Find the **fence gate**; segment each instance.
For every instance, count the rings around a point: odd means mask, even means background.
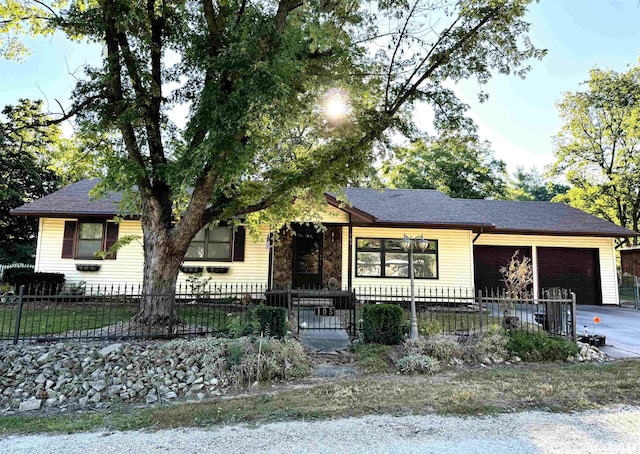
[[[309,289],[292,289],[290,290],[273,290],[267,293],[267,301],[269,305],[288,308],[292,331],[299,333],[303,330],[345,330],[350,336],[355,336],[356,332],[355,295],[352,291],[333,291]]]

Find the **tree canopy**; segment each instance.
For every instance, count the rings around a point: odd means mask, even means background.
[[[41,122],[43,118],[42,103],[23,100],[16,106],[8,106],[3,109],[0,119],[0,232],[0,263],[13,262],[31,263],[34,251],[38,223],[37,219],[21,217],[9,216],[9,210],[55,191],[58,187],[59,179],[56,173],[48,168],[49,160],[49,153],[60,145],[61,137],[59,127],[53,126],[31,129],[25,127],[35,122]]]
[[[584,84],[585,90],[567,93],[558,105],[564,124],[556,139],[554,174],[566,174],[567,181],[573,186],[565,194],[557,196],[555,200],[567,202],[574,206],[628,228],[638,231],[640,215],[640,129],[638,123],[640,108],[640,67],[636,66],[625,72],[596,69],[590,70],[590,78]]]
[[[391,186],[398,188],[425,189],[437,189],[452,197],[461,198],[504,198],[506,194],[506,166],[504,162],[494,158],[488,143],[479,141],[474,137],[461,137],[453,136],[438,139],[429,143],[424,140],[417,141],[407,147],[395,148],[393,155],[393,159],[385,162],[382,167],[382,174]]]
[[[564,195],[570,188],[569,186],[557,183],[545,177],[545,175],[541,174],[536,167],[531,167],[528,171],[523,167],[519,166],[516,170],[509,182],[508,194],[507,198],[514,200],[531,201],[550,201],[556,197]]]
[[[240,217],[262,216],[262,220],[283,220],[292,209],[291,200],[309,195],[320,197],[325,190],[340,186],[368,167],[375,147],[392,129],[407,134],[415,132],[409,114],[414,102],[429,102],[435,113],[434,127],[439,131],[470,129],[464,106],[444,83],[473,78],[484,84],[496,72],[525,76],[530,58],[541,58],[545,52],[534,47],[527,36],[529,25],[523,18],[532,0],[393,0],[389,1],[263,0],[185,0],[176,2],[116,0],[67,0],[52,8],[41,2],[6,0],[0,4],[8,7],[5,28],[19,23],[35,32],[54,30],[103,44],[103,65],[88,69],[74,92],[73,107],[60,118],[75,116],[81,132],[99,140],[106,169],[105,187],[122,190],[141,213],[144,242],[144,290],[150,295],[172,293],[181,261],[194,235],[207,223],[234,222]],[[148,324],[168,321],[172,299],[145,298],[138,319]],[[338,92],[348,104],[342,120],[324,116],[323,99]],[[189,107],[185,128],[171,121],[170,110],[178,105]]]

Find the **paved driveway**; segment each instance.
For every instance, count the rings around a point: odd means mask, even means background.
[[[595,334],[606,335],[606,346],[601,349],[611,356],[616,358],[633,357],[640,357],[640,310],[629,308],[610,306],[601,306],[579,305],[577,308],[577,332],[579,335],[584,333],[584,326],[586,326],[590,335],[595,325]],[[592,320],[596,316],[600,318],[600,323],[596,326]]]

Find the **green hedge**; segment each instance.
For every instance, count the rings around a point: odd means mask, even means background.
[[[525,361],[562,361],[566,360],[568,356],[573,356],[577,354],[579,350],[576,344],[568,339],[557,337],[551,337],[545,333],[537,333],[520,330],[509,330],[506,334],[510,340],[507,345],[507,349],[518,356]]]
[[[33,273],[33,267],[16,267],[12,268],[8,268],[4,270],[2,282],[10,285],[14,285],[14,276],[21,274],[29,273]]]
[[[283,338],[287,332],[287,312],[285,308],[279,307],[272,307],[263,305],[259,305],[252,309],[252,316],[256,319],[259,326],[259,330],[272,337],[279,338]],[[253,334],[260,334],[258,331]]]
[[[389,304],[366,304],[363,310],[363,340],[367,343],[375,343],[388,345],[399,344],[403,341],[404,311],[399,305]]]
[[[20,286],[25,286],[25,294],[43,294],[50,293],[54,294],[59,292],[65,284],[65,277],[63,273],[54,273],[34,272],[30,269],[28,272],[24,271],[19,273],[12,273],[9,280],[7,282],[18,290]]]

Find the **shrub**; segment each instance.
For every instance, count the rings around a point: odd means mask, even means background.
[[[507,346],[509,339],[498,325],[492,325],[487,332],[474,340],[471,347],[472,354],[477,359],[488,357],[493,360],[504,360],[510,355]]]
[[[397,365],[401,373],[411,373],[418,372],[430,374],[434,374],[440,370],[440,365],[437,359],[426,355],[413,354],[402,357],[398,361]]]
[[[25,292],[32,294],[57,293],[64,287],[65,278],[63,273],[54,273],[34,272],[31,270],[11,274],[9,283],[17,289],[21,286],[25,285]]]
[[[461,358],[464,353],[464,349],[458,342],[454,336],[448,335],[435,335],[425,339],[411,340],[406,341],[404,345],[404,350],[407,355],[426,355],[448,363],[452,358]]]
[[[369,304],[364,306],[363,313],[363,340],[367,343],[375,343],[387,345],[400,344],[403,338],[403,326],[404,312],[400,306],[392,304]]]
[[[285,308],[281,307],[272,307],[263,305],[259,305],[252,309],[252,316],[256,318],[258,327],[257,328],[260,332],[264,332],[266,336],[269,336],[279,338],[283,338],[287,332],[287,312]],[[259,332],[254,332],[254,334],[259,334]]]
[[[311,371],[309,362],[301,346],[298,342],[289,339],[281,340],[270,338],[243,337],[236,339],[227,339],[211,337],[197,339],[171,341],[167,347],[172,349],[179,348],[190,357],[196,358],[196,365],[200,366],[206,377],[214,377],[218,379],[223,387],[229,386],[234,388],[250,385],[256,382],[286,380],[308,376]],[[257,360],[260,351],[260,361]]]
[[[391,347],[387,345],[373,344],[357,343],[352,347],[358,364],[366,373],[384,373],[389,371],[390,366],[389,355]]]
[[[507,348],[515,354],[525,361],[553,361],[564,360],[569,356],[575,356],[579,351],[577,345],[570,340],[558,337],[551,337],[545,333],[540,333],[517,330],[512,330],[507,333],[508,339]]]
[[[426,320],[428,321],[423,321],[419,323],[418,329],[420,335],[426,336],[430,336],[442,333],[443,331],[442,325],[436,320]]]
[[[29,273],[33,273],[33,267],[16,267],[12,268],[8,268],[4,270],[2,282],[11,285],[13,285],[14,280],[13,276],[20,274]]]
[[[252,318],[254,317],[248,318],[243,314],[239,314],[229,319],[227,326],[228,336],[232,338],[237,338],[250,335],[254,332],[254,324]]]

